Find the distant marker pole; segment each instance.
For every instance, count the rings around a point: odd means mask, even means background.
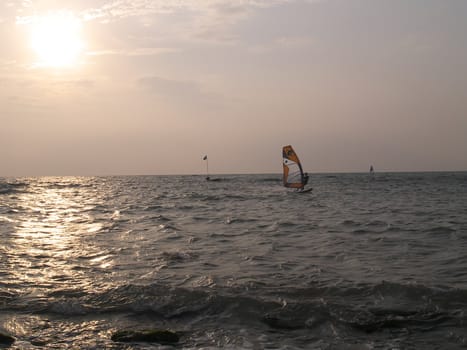
[[[209,171],[208,162],[208,158],[206,154],[203,158],[204,161],[205,159],[206,163],[206,179],[209,180]]]

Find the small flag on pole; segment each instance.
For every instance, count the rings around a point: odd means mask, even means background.
[[[207,156],[206,154],[203,158],[203,160],[207,160]]]

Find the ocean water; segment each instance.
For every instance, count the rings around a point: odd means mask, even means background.
[[[279,174],[218,176],[218,181],[206,182],[202,176],[56,177],[0,178],[0,328],[17,338],[11,349],[459,349],[467,348],[467,173],[448,173],[311,174],[313,192],[300,194],[286,191],[281,185]],[[152,343],[117,343],[110,338],[117,329],[169,328],[182,336],[175,346]]]

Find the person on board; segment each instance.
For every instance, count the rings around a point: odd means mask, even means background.
[[[302,187],[303,189],[308,182],[309,178],[309,176],[307,172],[306,173],[305,171],[303,178],[303,187]]]
[[[302,186],[296,189],[299,192],[304,191],[306,184],[308,183],[309,177],[308,173],[304,173],[302,179]]]

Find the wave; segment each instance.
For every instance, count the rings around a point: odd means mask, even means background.
[[[430,228],[428,231],[429,234],[436,234],[447,235],[456,232],[456,229],[446,226],[435,226],[437,227]]]
[[[27,191],[29,185],[27,183],[21,182],[0,182],[0,195],[8,195],[18,193],[23,193]]]
[[[0,310],[20,310],[41,313],[59,314],[64,316],[115,313],[150,314],[154,317],[169,320],[175,319],[192,321],[214,317],[218,319],[225,315],[230,315],[236,322],[259,323],[274,329],[309,329],[325,324],[333,324],[368,333],[381,331],[385,329],[430,329],[448,325],[452,327],[463,327],[467,318],[462,311],[467,305],[467,290],[462,290],[382,282],[373,286],[362,286],[346,289],[320,287],[316,288],[298,289],[289,288],[273,290],[258,284],[246,289],[240,286],[227,288],[212,284],[192,289],[168,286],[161,284],[142,285],[130,284],[94,293],[70,290],[54,291],[38,299],[20,300],[20,296],[8,291],[0,291]],[[181,254],[166,253],[167,259],[191,259],[192,257]]]
[[[294,348],[298,349],[323,348],[347,349],[349,344],[373,344],[377,348],[386,348],[391,342],[399,348],[445,348],[439,344],[449,343],[452,348],[462,348],[465,344],[465,323],[466,291],[382,282],[376,285],[358,286],[347,289],[332,287],[312,287],[299,289],[284,287],[275,289],[263,283],[250,283],[246,286],[222,287],[213,282],[211,276],[202,276],[194,288],[173,287],[160,282],[148,285],[128,284],[110,288],[94,287],[88,290],[56,290],[49,293],[29,295],[7,295],[3,303],[0,295],[0,314],[27,314],[29,318],[58,321],[60,325],[66,322],[86,326],[85,320],[100,320],[103,333],[120,326],[145,330],[150,324],[183,331],[183,348],[198,349],[202,343],[207,349],[214,340],[220,349],[230,344],[240,334],[244,335],[233,348],[278,348],[276,344],[283,344],[285,349]],[[52,328],[48,325],[42,334],[49,332]],[[370,348],[366,346],[355,346],[354,348]],[[449,304],[444,303],[447,298],[451,299]],[[93,328],[87,330],[95,333]]]

